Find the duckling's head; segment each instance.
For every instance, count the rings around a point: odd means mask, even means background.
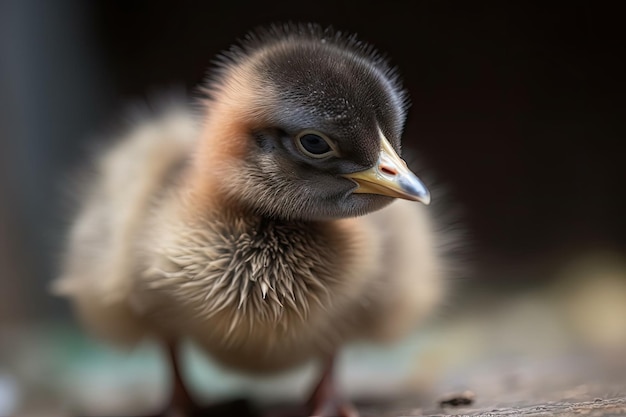
[[[311,220],[361,215],[382,208],[397,197],[429,204],[430,197],[426,188],[401,159],[401,138],[408,105],[406,95],[393,68],[370,46],[337,32],[312,25],[287,25],[254,32],[221,57],[216,71],[208,85],[208,114],[198,163],[204,165],[203,174],[214,185],[211,192],[220,192],[231,202],[266,216],[297,220]]]

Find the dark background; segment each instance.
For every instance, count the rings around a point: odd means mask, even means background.
[[[399,68],[413,101],[404,142],[418,154],[431,178],[448,189],[451,210],[460,214],[471,245],[472,288],[477,291],[510,291],[545,283],[559,262],[587,251],[610,250],[623,257],[626,244],[624,137],[624,57],[623,14],[598,2],[566,3],[562,6],[504,2],[466,2],[422,1],[409,2],[319,1],[229,2],[155,1],[147,2],[62,0],[58,1],[0,1],[0,226],[0,319],[9,321],[66,314],[65,302],[48,297],[46,287],[54,275],[65,223],[61,192],[67,177],[85,156],[86,146],[124,117],[130,103],[144,102],[163,90],[182,88],[191,91],[203,78],[215,55],[256,25],[285,21],[314,21],[355,33],[387,54]]]

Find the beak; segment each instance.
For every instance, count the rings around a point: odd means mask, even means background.
[[[426,187],[413,172],[409,170],[405,161],[399,157],[389,142],[381,132],[381,149],[377,163],[371,168],[367,170],[343,175],[343,176],[356,182],[359,186],[353,193],[364,193],[377,194],[421,202],[427,206],[430,202],[430,194]]]

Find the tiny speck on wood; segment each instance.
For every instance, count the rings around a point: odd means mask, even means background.
[[[472,405],[475,399],[475,395],[472,391],[466,390],[465,392],[449,395],[451,396],[446,397],[439,402],[440,407],[443,408],[447,406],[455,407],[466,406]]]

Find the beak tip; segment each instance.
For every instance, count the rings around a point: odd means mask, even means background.
[[[422,193],[412,193],[410,198],[406,198],[423,204],[426,206],[430,205],[431,201],[431,197],[430,192],[426,191]]]
[[[407,197],[412,200],[417,201],[425,205],[429,205],[431,201],[431,195],[429,191],[425,185],[414,175],[410,175],[403,178],[399,183],[402,189]]]

